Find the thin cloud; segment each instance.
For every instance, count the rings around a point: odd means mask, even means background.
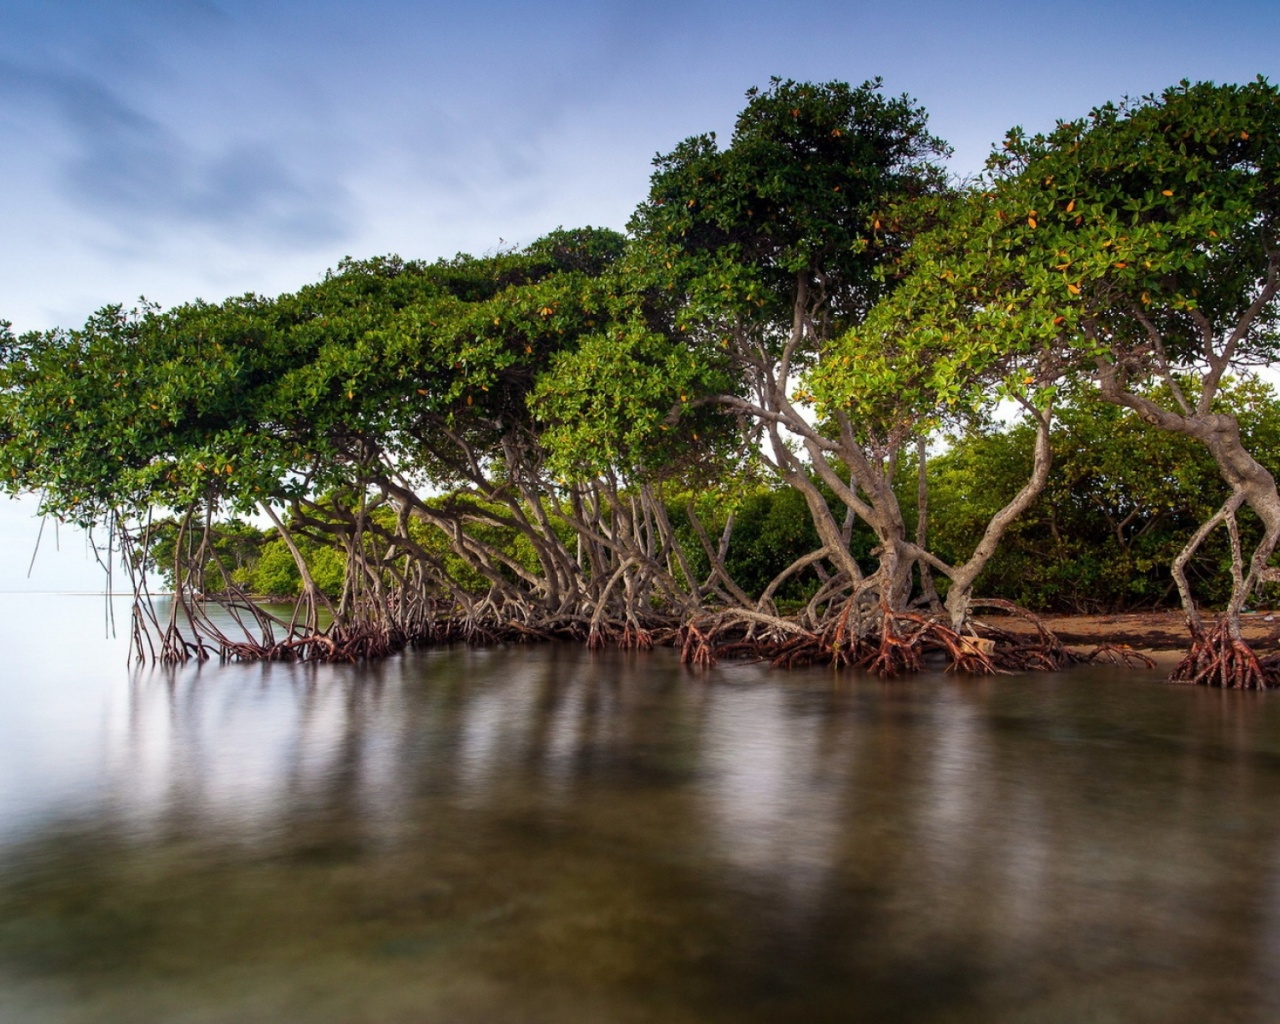
[[[351,198],[341,185],[296,172],[261,142],[232,142],[207,150],[196,146],[95,79],[80,75],[0,64],[0,91],[19,104],[19,112],[47,119],[50,114],[65,142],[56,161],[55,178],[62,194],[81,209],[105,221],[128,237],[140,238],[185,227],[203,228],[224,236],[304,248],[351,237]]]

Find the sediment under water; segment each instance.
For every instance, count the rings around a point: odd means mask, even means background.
[[[123,642],[103,642],[100,600],[2,598],[12,656],[0,687],[0,1020],[8,1022],[427,1022],[1272,1021],[1280,1010],[1280,696],[1160,686],[1159,674],[1092,668],[1058,674],[973,680],[932,673],[890,683],[821,669],[787,672],[740,664],[694,674],[670,651],[593,653],[565,646],[422,650],[368,666],[212,665],[126,671]]]

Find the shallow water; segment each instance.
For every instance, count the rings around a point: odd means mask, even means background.
[[[819,670],[780,673],[741,664],[698,675],[681,669],[671,652],[595,654],[564,647],[424,650],[371,667],[212,666],[175,672],[125,670],[123,644],[103,641],[101,599],[0,597],[12,659],[0,685],[0,1020],[7,1022],[384,1022],[1275,1021],[1280,1012],[1280,698],[1160,686],[1159,675],[1102,669],[984,681],[931,674],[892,684]]]

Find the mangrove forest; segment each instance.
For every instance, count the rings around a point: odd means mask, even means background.
[[[135,595],[130,627],[135,658],[169,664],[194,659],[352,660],[385,656],[412,644],[560,640],[637,649],[670,643],[692,667],[734,657],[851,666],[888,676],[919,670],[929,657],[968,674],[1062,668],[1074,659],[1036,614],[1181,606],[1189,645],[1172,678],[1222,687],[1280,686],[1280,656],[1242,640],[1241,616],[1280,576],[1272,558],[1280,538],[1280,401],[1265,377],[1280,341],[1280,92],[1263,78],[1242,85],[1182,82],[1163,93],[1104,105],[1039,135],[1012,129],[976,178],[957,182],[943,167],[949,151],[915,100],[866,84],[772,82],[749,92],[728,143],[700,134],[661,154],[626,231],[563,227],[526,246],[429,262],[391,256],[344,260],[317,282],[275,297],[107,306],[76,327],[0,335],[0,476],[11,493],[39,493],[42,513],[89,529],[107,567],[124,565]]]

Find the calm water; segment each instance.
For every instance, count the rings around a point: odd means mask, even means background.
[[[701,676],[682,671],[671,653],[594,655],[556,647],[419,652],[370,668],[207,667],[202,670],[127,672],[122,644],[102,641],[102,599],[1,596],[7,663],[0,685],[0,1021],[18,1022],[433,1022],[943,1022],[1272,1021],[1280,1019],[1280,698],[1163,687],[1154,675],[1102,671],[981,681],[931,675],[889,684],[817,671],[779,673],[738,665]]]

